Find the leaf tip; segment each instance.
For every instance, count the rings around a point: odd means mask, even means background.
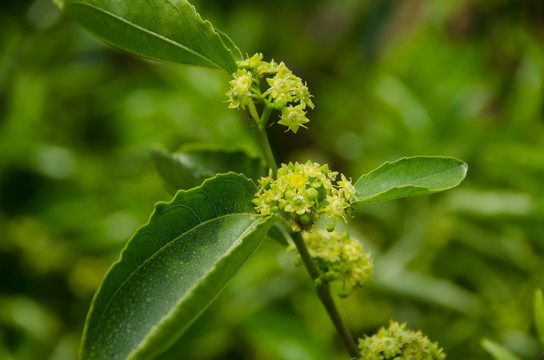
[[[468,170],[468,164],[463,161],[460,160],[461,163],[460,167],[461,165],[462,173],[462,178],[464,179],[466,177]]]

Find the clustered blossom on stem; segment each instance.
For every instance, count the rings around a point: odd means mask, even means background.
[[[369,254],[364,252],[361,243],[357,239],[351,238],[347,232],[342,233],[336,232],[328,232],[321,230],[315,230],[311,232],[303,232],[303,238],[308,248],[310,254],[315,264],[320,271],[321,275],[316,281],[318,282],[327,282],[338,281],[342,282],[342,289],[337,295],[344,297],[348,296],[354,289],[361,288],[371,282],[373,265],[373,262]]]
[[[436,342],[432,343],[420,330],[416,332],[406,329],[406,324],[400,324],[397,322],[391,321],[388,328],[382,328],[374,335],[370,337],[367,336],[363,339],[359,339],[359,348],[361,351],[361,360],[394,360],[401,359],[424,360],[444,360],[446,356]]]
[[[229,81],[230,89],[226,94],[229,104],[229,108],[242,109],[260,103],[264,108],[275,109],[282,112],[278,124],[285,126],[295,134],[300,127],[304,127],[310,121],[306,116],[306,108],[314,108],[307,85],[281,62],[278,64],[273,60],[269,62],[262,61],[263,54],[255,54],[250,58],[237,62],[238,68],[237,72],[233,74],[233,80]],[[265,85],[265,90],[261,91],[261,85]]]
[[[328,230],[332,231],[340,219],[347,222],[346,218],[351,209],[352,203],[356,200],[355,189],[351,183],[345,176],[341,175],[342,180],[334,184],[338,173],[329,171],[328,165],[322,165],[308,161],[304,164],[295,163],[283,164],[278,170],[276,179],[269,177],[264,177],[259,180],[259,189],[252,201],[261,215],[266,216],[277,213],[291,221],[293,231],[309,230],[320,216],[328,225]],[[323,216],[331,220],[332,224],[327,221]]]

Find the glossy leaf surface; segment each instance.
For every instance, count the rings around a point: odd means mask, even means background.
[[[114,264],[107,274],[93,301],[86,323],[79,359],[152,359],[173,343],[204,310],[226,285],[248,258],[257,249],[275,218],[256,218],[251,200],[256,190],[254,183],[241,175],[230,173],[210,178],[200,187],[178,193],[172,201],[158,204],[148,223],[139,229],[122,252],[119,261]]]
[[[184,0],[121,0],[117,1],[99,0],[58,0],[59,5],[69,17],[92,32],[101,39],[113,45],[136,54],[158,60],[214,69],[223,69],[230,73],[236,72],[237,67],[235,62],[242,58],[241,52],[231,40],[224,34],[215,30],[211,23],[202,19],[193,6]]]
[[[153,150],[151,154],[153,162],[165,184],[166,188],[174,194],[178,189],[185,189],[190,188],[202,183],[206,179],[214,176],[218,173],[226,173],[230,171],[242,173],[247,177],[256,181],[265,173],[260,159],[256,157],[252,157],[242,151],[230,151],[198,147],[184,147],[179,152],[171,153],[164,149],[159,149]]]
[[[356,204],[380,202],[405,197],[430,194],[450,189],[456,186],[465,178],[468,166],[462,161],[454,158],[444,157],[421,157],[403,158],[393,162],[386,162],[378,168],[360,178],[355,184],[357,199]]]

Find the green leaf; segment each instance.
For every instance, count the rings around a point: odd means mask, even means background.
[[[209,21],[204,21],[196,11],[194,7],[185,0],[133,0],[129,1],[89,0],[56,0],[58,4],[68,16],[106,42],[133,53],[158,60],[215,69],[224,69],[231,74],[237,70],[236,60],[242,60],[242,54],[233,42],[224,34],[216,30]]]
[[[481,342],[482,347],[496,360],[521,360],[520,358],[501,345],[487,338],[483,338]]]
[[[288,232],[281,223],[277,222],[270,228],[270,229],[267,235],[267,238],[278,243],[283,246],[287,247],[289,244],[291,237]]]
[[[536,289],[534,297],[534,307],[535,325],[540,344],[544,350],[544,299],[543,294],[541,289]]]
[[[386,162],[378,168],[360,178],[355,184],[357,199],[357,204],[380,202],[404,197],[429,194],[450,189],[458,185],[466,177],[467,165],[462,161],[454,158],[444,157],[422,157],[403,158],[393,162]]]
[[[258,247],[275,219],[256,216],[251,200],[256,190],[255,184],[243,176],[231,173],[217,176],[204,182],[202,186],[186,191],[180,191],[169,203],[158,203],[148,223],[137,231],[122,252],[120,260],[112,266],[94,298],[86,323],[80,353],[80,359],[151,359],[170,346],[208,306]]]
[[[202,146],[184,146],[179,152],[171,153],[164,149],[156,149],[151,152],[152,159],[166,187],[170,192],[174,193],[179,189],[186,189],[199,185],[206,179],[214,176],[218,173],[226,173],[230,171],[242,173],[247,177],[256,181],[265,173],[260,158],[252,157],[242,151],[229,151],[202,147]]]

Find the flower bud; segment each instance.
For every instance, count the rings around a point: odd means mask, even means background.
[[[312,200],[316,200],[318,198],[319,194],[319,192],[314,188],[308,188],[305,193],[308,199]]]
[[[306,213],[304,213],[298,217],[298,221],[301,225],[303,228],[307,227],[313,223],[313,220],[310,214]]]

